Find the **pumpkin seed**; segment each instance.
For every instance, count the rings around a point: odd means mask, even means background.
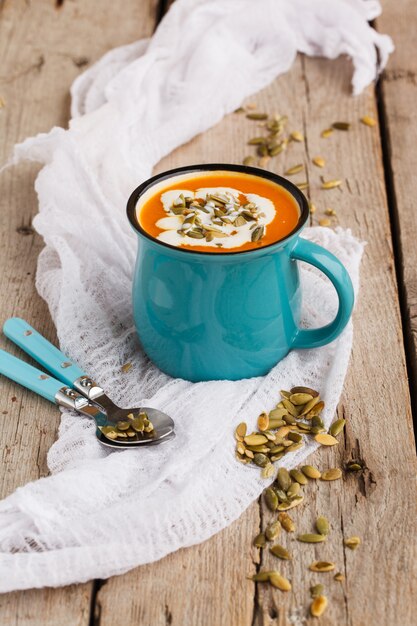
[[[333,437],[333,436],[326,433],[317,433],[314,438],[316,441],[322,445],[329,446],[337,445],[339,443],[337,439]]]
[[[113,440],[117,439],[118,435],[118,434],[114,427],[110,426],[105,426],[101,428],[101,432],[108,438]]]
[[[271,157],[276,156],[282,152],[285,148],[286,147],[286,143],[282,142],[281,143],[271,148],[269,148],[269,154]]]
[[[268,571],[262,571],[264,572],[259,572],[251,577],[251,580],[255,582],[269,582],[269,577],[272,572]]]
[[[322,542],[326,540],[326,536],[325,535],[310,533],[305,533],[307,534],[302,534],[297,536],[297,540],[306,543],[318,543]]]
[[[130,426],[130,422],[123,420],[119,420],[121,421],[118,421],[116,426],[118,430],[122,431],[126,431],[129,430]]]
[[[335,568],[335,564],[331,562],[321,561],[314,561],[309,567],[310,570],[316,572],[326,572],[333,571]]]
[[[258,156],[263,157],[268,156],[268,149],[266,145],[264,144],[262,144],[257,147],[257,152]]]
[[[245,157],[242,162],[244,166],[251,166],[254,162],[255,160],[253,156],[251,155],[249,155]]]
[[[323,138],[327,138],[331,136],[333,134],[334,130],[331,128],[327,128],[321,132],[321,137]]]
[[[264,431],[268,430],[269,426],[269,417],[267,413],[263,412],[258,418],[257,424],[258,428],[260,431]]]
[[[288,414],[283,417],[283,420],[286,424],[291,425],[295,425],[297,424],[296,419],[292,416]]]
[[[260,434],[253,433],[244,437],[244,442],[249,445],[260,445],[265,444],[268,440],[264,435]]]
[[[234,221],[234,226],[239,227],[246,225],[247,223],[245,219],[242,215],[239,215]]]
[[[290,533],[295,531],[295,524],[291,517],[286,512],[282,512],[278,514],[278,519],[281,525],[286,532]]]
[[[329,216],[333,216],[333,217],[337,215],[336,211],[334,209],[330,208],[326,208],[325,210],[325,214]]]
[[[294,141],[298,142],[302,142],[304,141],[304,137],[302,133],[298,131],[294,131],[290,133],[290,138]]]
[[[296,417],[299,415],[295,406],[289,399],[285,398],[282,401],[284,407],[287,409],[288,413],[294,417]]]
[[[286,511],[296,507],[297,506],[303,502],[304,498],[303,496],[297,496],[289,502],[282,502],[278,505],[277,510],[280,511]]]
[[[306,465],[301,468],[301,470],[306,477],[313,479],[317,479],[321,477],[321,472],[316,468],[310,465]]]
[[[262,237],[263,237],[265,229],[264,226],[258,226],[252,231],[251,240],[253,242],[259,241]]]
[[[361,541],[361,539],[357,536],[353,536],[344,540],[344,545],[349,548],[349,549],[354,550],[360,545]]]
[[[331,224],[331,220],[327,218],[321,218],[318,223],[319,223],[320,226],[325,227],[329,227]]]
[[[278,537],[280,533],[281,529],[280,521],[276,520],[278,521],[273,522],[267,526],[265,532],[265,536],[268,541],[272,541]]]
[[[268,453],[269,451],[269,449],[267,445],[261,444],[263,445],[252,446],[248,445],[247,448],[253,452]]]
[[[311,423],[312,427],[317,427],[320,429],[318,432],[321,430],[324,430],[324,424],[320,416],[318,415],[314,415],[311,420]]]
[[[300,470],[296,469],[292,469],[291,471],[290,469],[290,476],[301,485],[305,485],[309,482],[308,481],[306,477]]]
[[[309,186],[308,182],[306,181],[302,181],[304,182],[296,183],[296,186],[301,190],[307,189]]]
[[[290,396],[292,392],[292,391],[281,390],[280,393],[282,397],[283,398],[287,398],[288,400]]]
[[[328,535],[330,531],[330,526],[329,522],[326,517],[322,516],[319,516],[316,521],[315,524],[317,530],[320,535]]]
[[[141,416],[144,414],[140,414],[140,415],[132,420],[131,425],[134,431],[139,432],[143,432],[145,427],[145,424],[144,417]]]
[[[341,433],[344,428],[346,421],[345,419],[339,419],[334,422],[331,425],[328,432],[333,436],[335,437],[339,434]]]
[[[342,184],[342,180],[338,179],[332,179],[334,180],[324,181],[322,182],[321,189],[327,190],[332,189],[338,187]]]
[[[287,448],[287,452],[293,452],[303,447],[304,445],[303,441],[298,443],[294,443]]]
[[[337,130],[348,131],[350,128],[350,123],[346,122],[336,122],[332,124],[332,127]]]
[[[261,453],[256,453],[254,456],[253,461],[257,466],[263,468],[267,466],[270,462],[268,457],[265,454]]]
[[[253,451],[247,448],[245,448],[245,454],[248,458],[252,459],[254,458],[254,454]]]
[[[276,544],[270,548],[270,552],[275,556],[283,560],[291,560],[291,556],[289,552],[282,546],[278,544]]]
[[[254,137],[250,139],[247,143],[249,144],[247,145],[262,145],[267,143],[267,139],[265,137],[257,136],[259,137]]]
[[[286,437],[290,431],[290,427],[286,425],[278,428],[276,432],[276,440],[277,442],[277,437],[279,438]]]
[[[253,541],[253,545],[258,548],[264,548],[266,544],[266,537],[264,533],[259,533],[254,539]]]
[[[360,120],[363,124],[368,126],[370,127],[374,127],[376,124],[376,120],[373,118],[369,116],[363,116]]]
[[[325,166],[325,160],[324,158],[320,156],[317,156],[312,159],[313,164],[317,166],[317,167],[324,168]]]
[[[246,454],[245,453],[245,447],[243,443],[242,442],[238,442],[236,448],[237,452],[242,455]]]
[[[292,484],[287,491],[287,496],[289,500],[290,500],[299,495],[301,489],[301,485],[297,482],[293,483]]]
[[[360,464],[356,462],[348,462],[346,466],[346,470],[350,472],[355,471],[359,471],[363,469],[361,465],[362,464]]]
[[[263,157],[259,159],[259,166],[263,168],[265,168],[267,165],[270,159],[270,158],[268,155],[264,155]]]
[[[313,214],[315,213],[317,209],[315,204],[311,202],[309,204],[310,213]]]
[[[291,431],[292,432],[288,433],[288,439],[296,443],[300,443],[302,440],[302,436],[300,433]]]
[[[269,581],[272,586],[281,590],[282,591],[290,591],[291,589],[291,584],[288,579],[283,576],[277,572],[271,572],[269,575]]]
[[[310,612],[313,617],[320,617],[324,612],[327,606],[328,602],[328,601],[325,595],[320,595],[313,599],[313,600],[310,606]]]
[[[338,468],[332,468],[322,472],[321,480],[330,481],[337,480],[341,478],[342,476],[342,471]]]
[[[279,504],[278,497],[275,492],[272,488],[267,488],[264,493],[264,495],[265,501],[268,507],[271,511],[275,511],[277,508]]]
[[[268,119],[268,115],[265,113],[260,112],[258,113],[247,113],[245,118],[256,121],[260,121]]]
[[[315,598],[322,595],[324,592],[324,586],[321,584],[317,584],[315,585],[310,587],[310,594],[312,598]]]
[[[320,403],[320,397],[318,394],[315,398],[314,396],[313,399],[306,403],[300,415],[301,416],[307,415],[316,405]],[[322,409],[324,407],[324,403],[323,402],[323,406]]]
[[[297,393],[292,393],[290,397],[290,402],[291,400],[292,404],[297,406],[304,405],[309,402],[313,399],[313,396],[308,393],[299,392]]]
[[[269,418],[272,419],[282,419],[284,415],[288,414],[287,413],[287,409],[283,408],[275,408],[269,412]]]
[[[265,479],[270,478],[275,474],[275,469],[273,464],[271,463],[267,464],[262,470],[261,475],[261,477]]]
[[[300,172],[304,169],[304,165],[303,164],[299,164],[287,169],[284,173],[284,175],[288,176],[296,174]]]
[[[334,576],[334,580],[341,582],[344,581],[345,577],[341,572],[337,572]]]
[[[281,489],[280,489],[275,485],[272,486],[272,487],[276,494],[280,502],[287,502],[287,495],[285,491]]]
[[[282,489],[286,492],[291,485],[291,478],[289,473],[287,469],[282,467],[283,468],[279,468],[277,475],[276,481],[279,486]]]

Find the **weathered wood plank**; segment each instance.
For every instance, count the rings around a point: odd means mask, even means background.
[[[299,58],[291,72],[253,98],[259,109],[290,114],[292,128],[305,132],[306,144],[295,144],[270,166],[279,173],[302,160],[307,164],[311,196],[318,208],[315,223],[327,206],[336,209],[340,223],[368,242],[362,269],[362,290],[355,314],[355,340],[350,370],[339,410],[348,420],[346,436],[337,451],[321,450],[313,461],[323,468],[339,465],[352,458],[361,458],[368,468],[363,474],[346,476],[341,483],[309,485],[309,505],[293,513],[299,529],[309,530],[317,514],[327,514],[334,528],[325,549],[300,546],[289,537],[282,537],[296,555],[291,563],[278,563],[265,552],[262,567],[277,567],[292,578],[295,592],[286,595],[261,585],[257,592],[244,578],[253,568],[249,555],[257,560],[250,543],[259,526],[259,517],[254,505],[233,526],[201,546],[181,551],[156,564],[140,568],[120,578],[109,580],[97,596],[101,611],[100,626],[110,626],[113,607],[124,586],[142,590],[133,610],[128,606],[122,614],[126,624],[171,624],[175,626],[250,626],[279,626],[305,622],[309,598],[308,586],[321,577],[308,571],[308,565],[316,558],[335,560],[347,579],[342,585],[334,581],[331,574],[322,574],[331,604],[321,623],[327,625],[364,626],[373,623],[388,625],[394,623],[411,626],[413,609],[411,589],[416,551],[412,530],[416,513],[412,483],[415,461],[412,443],[411,418],[390,234],[378,131],[361,125],[358,118],[366,113],[375,114],[375,100],[372,88],[357,99],[349,95],[350,65],[344,59],[335,62]],[[216,127],[178,150],[159,164],[158,170],[198,162],[239,162],[247,152],[244,141],[255,133],[255,127],[238,115],[231,115]],[[336,120],[349,120],[354,126],[349,133],[336,133],[328,140],[320,138],[320,131]],[[343,177],[343,190],[321,191],[319,178],[321,172],[328,178]],[[361,536],[364,545],[354,553],[343,548],[343,538],[353,534]],[[317,153],[326,157],[328,165],[323,172],[311,165],[309,159]],[[233,584],[235,592],[225,594],[221,591]],[[266,521],[271,515],[262,508],[261,515]]]
[[[384,2],[384,12],[376,22],[381,31],[390,33],[397,47],[381,80],[382,107],[387,152],[390,164],[387,174],[391,193],[391,213],[396,226],[396,233],[398,244],[398,260],[397,264],[402,280],[403,311],[412,386],[414,395],[413,402],[417,403],[417,257],[415,240],[417,233],[417,215],[414,205],[414,183],[417,164],[417,153],[415,148],[417,139],[417,114],[415,106],[417,94],[417,61],[414,52],[415,46],[414,31],[410,26],[417,18],[417,5],[411,0],[406,0],[401,5],[401,10],[392,2]]]
[[[6,104],[0,111],[0,164],[6,162],[14,143],[39,132],[45,132],[55,125],[66,126],[69,113],[69,88],[76,75],[110,48],[150,34],[154,27],[157,0],[138,1],[132,0],[123,3],[124,20],[120,20],[120,6],[110,0],[102,1],[98,10],[95,0],[76,0],[58,3],[53,0],[40,0],[31,3],[24,0],[8,0],[0,3],[0,96]],[[37,258],[43,243],[31,228],[31,219],[38,209],[33,184],[38,167],[31,165],[23,165],[1,174],[0,214],[0,323],[13,314],[25,317],[52,341],[57,338],[45,304],[36,293],[34,281]],[[1,452],[0,493],[3,498],[20,485],[47,474],[46,454],[56,437],[60,414],[52,405],[2,378],[0,382],[0,448]],[[0,623],[7,625],[88,625],[91,584],[57,590],[31,591],[0,596]],[[10,342],[0,338],[0,346],[17,353]]]

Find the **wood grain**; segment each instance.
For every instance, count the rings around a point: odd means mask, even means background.
[[[308,60],[300,57],[290,72],[254,98],[260,110],[277,111],[290,116],[291,127],[305,133],[306,143],[292,145],[291,149],[271,163],[271,169],[280,173],[290,166],[303,161],[307,167],[311,198],[318,207],[314,222],[323,217],[326,206],[337,210],[337,222],[368,242],[362,269],[362,289],[355,313],[355,341],[350,369],[339,411],[348,421],[346,435],[337,451],[322,449],[313,460],[322,468],[340,465],[353,458],[362,460],[367,467],[363,473],[345,476],[342,482],[308,485],[308,504],[293,514],[300,531],[310,531],[317,514],[325,514],[331,521],[333,531],[325,547],[300,546],[291,536],[280,538],[295,554],[292,562],[279,562],[265,551],[262,557],[262,569],[278,568],[293,580],[294,594],[286,594],[244,581],[257,559],[251,543],[262,519],[263,526],[272,516],[262,505],[258,516],[255,505],[251,507],[237,523],[201,546],[181,551],[156,564],[140,568],[120,578],[108,581],[98,595],[100,626],[111,626],[113,608],[123,589],[129,586],[142,590],[134,610],[128,606],[123,615],[126,624],[171,624],[175,626],[279,626],[308,623],[309,585],[323,580],[331,604],[319,623],[326,625],[367,626],[371,624],[412,626],[413,618],[412,587],[416,556],[415,525],[416,511],[413,484],[415,468],[410,409],[399,311],[378,128],[368,128],[358,122],[363,114],[377,115],[373,88],[353,100],[349,91],[351,68],[347,61]],[[203,162],[240,162],[247,152],[246,140],[260,131],[253,123],[236,114],[227,117],[221,124],[182,147],[159,164],[158,171],[185,164]],[[334,581],[331,574],[313,575],[307,567],[316,558],[332,559],[346,578],[343,584]],[[338,119],[352,122],[352,130],[347,133],[339,132],[327,140],[320,137],[320,131]],[[320,190],[320,173],[327,178],[343,178],[342,190],[324,191]],[[354,534],[362,537],[363,545],[354,553],[343,547],[343,539]],[[324,171],[318,171],[309,161],[315,155],[323,155],[329,164]],[[228,590],[233,580],[235,593]]]
[[[0,164],[5,163],[15,143],[39,132],[45,132],[55,125],[66,126],[69,113],[69,86],[78,74],[110,48],[150,34],[154,28],[156,1],[139,2],[128,0],[123,5],[128,19],[120,20],[120,6],[110,0],[101,1],[99,9],[95,0],[75,0],[59,3],[54,0],[7,0],[0,4],[0,95],[5,105],[0,111]],[[0,324],[11,315],[19,315],[31,322],[50,340],[55,341],[55,332],[45,304],[36,293],[35,284],[36,261],[43,244],[31,226],[31,220],[37,209],[37,201],[33,186],[38,167],[26,164],[7,170],[0,177]],[[47,474],[46,453],[58,435],[59,411],[47,402],[2,378],[0,382],[0,496],[5,497],[17,487]],[[15,625],[71,626],[88,624],[92,583],[58,590],[31,591],[0,596],[0,625]],[[16,354],[16,350],[11,343],[1,337],[0,346]]]
[[[417,165],[417,152],[415,148],[417,139],[417,113],[415,105],[417,94],[417,59],[413,51],[415,47],[414,30],[409,26],[417,20],[417,5],[411,0],[405,0],[401,5],[401,10],[392,2],[385,2],[384,11],[377,21],[378,27],[383,32],[388,32],[393,38],[396,48],[381,79],[381,109],[383,116],[385,145],[388,164],[387,178],[390,185],[391,213],[395,228],[398,247],[397,269],[401,275],[404,319],[414,400],[417,406],[417,256],[416,248],[417,214],[415,209],[414,182]]]

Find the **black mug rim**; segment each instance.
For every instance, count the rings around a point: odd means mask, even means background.
[[[146,180],[131,193],[127,203],[127,217],[134,230],[152,242],[169,249],[190,254],[213,257],[239,255],[245,255],[255,252],[265,251],[274,246],[280,245],[291,238],[304,227],[309,217],[309,205],[305,196],[294,183],[270,171],[248,166],[234,164],[210,163],[185,166],[164,171]],[[296,200],[300,208],[300,215],[297,224],[293,230],[281,239],[264,246],[241,251],[217,252],[205,252],[171,245],[161,241],[148,234],[141,226],[137,217],[136,208],[138,200],[150,187],[159,182],[179,174],[202,172],[206,171],[232,171],[256,176],[264,178],[285,188]]]

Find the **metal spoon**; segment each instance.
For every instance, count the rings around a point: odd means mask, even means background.
[[[174,431],[174,421],[162,411],[149,407],[130,408],[124,409],[119,407],[107,396],[102,388],[55,346],[46,339],[25,321],[19,318],[10,318],[4,323],[3,330],[5,335],[57,377],[61,381],[68,386],[58,398],[57,403],[80,412],[86,412],[100,422],[99,426],[114,425],[120,421],[127,421],[142,412],[147,414],[154,427],[154,431],[150,433],[142,433],[133,440],[128,439],[124,442],[116,441],[118,445],[112,447],[143,445],[154,443],[167,437]],[[92,413],[94,405],[98,411],[97,419]],[[105,438],[106,442],[112,441],[100,433],[99,440]],[[81,401],[83,397],[88,400],[86,404]],[[78,391],[77,397],[70,395]]]

